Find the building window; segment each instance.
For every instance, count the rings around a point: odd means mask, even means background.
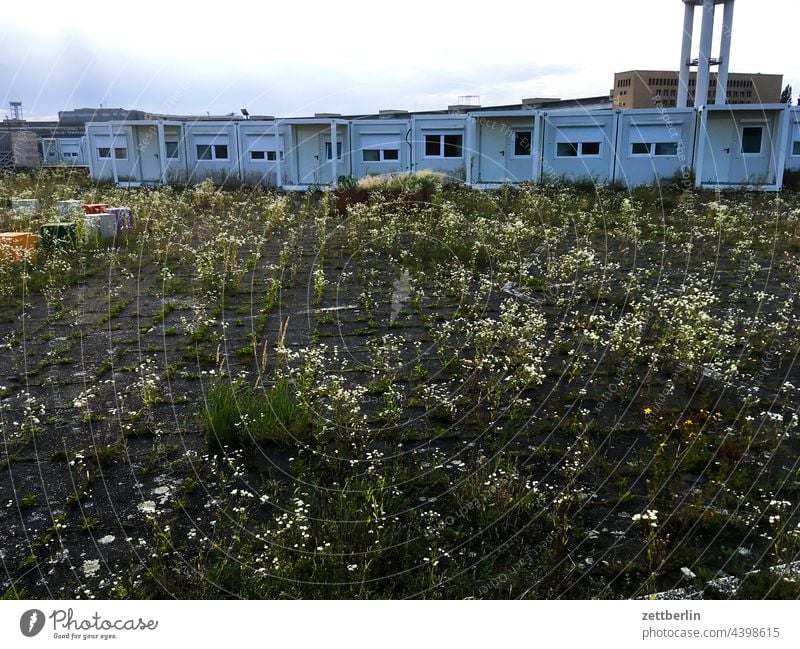
[[[108,147],[99,147],[97,150],[99,159],[100,158],[110,158],[110,148]]]
[[[678,142],[652,142],[648,143],[644,142],[642,143],[632,143],[631,154],[634,155],[674,156],[678,154]]]
[[[127,149],[124,147],[114,147],[114,155],[116,159],[123,160],[127,159]]]
[[[742,130],[742,140],[741,149],[743,154],[760,154],[761,152],[763,128],[759,126],[755,127],[744,127]]]
[[[578,143],[568,142],[557,142],[556,153],[557,157],[600,156],[600,142],[582,142]]]
[[[181,156],[179,156],[178,142],[172,141],[165,141],[165,145],[166,157],[169,159],[177,159]]]
[[[600,155],[600,142],[582,142],[581,145],[581,156],[596,156]]]
[[[513,133],[514,143],[514,156],[521,157],[526,157],[531,155],[532,134],[531,131],[516,131]]]
[[[425,157],[461,158],[463,154],[463,136],[460,134],[425,134]]]
[[[251,161],[260,160],[265,160],[266,158],[266,152],[264,151],[250,151],[250,157]]]
[[[196,144],[197,158],[199,160],[207,161],[214,160],[228,160],[228,146],[224,144]]]
[[[800,141],[795,141],[793,142],[792,155],[795,156],[800,156]]]
[[[364,162],[374,162],[395,161],[399,159],[399,149],[366,149],[362,151],[362,158]]]
[[[578,157],[578,146],[576,143],[562,142],[557,143],[557,152],[556,150],[557,157]]]
[[[673,156],[677,155],[678,151],[678,142],[656,142],[654,146],[654,156]]]
[[[332,141],[325,141],[325,156],[328,161],[332,159]],[[342,160],[343,150],[341,141],[338,140],[336,149],[337,151],[337,160]]]

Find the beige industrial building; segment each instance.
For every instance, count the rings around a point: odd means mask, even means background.
[[[620,109],[666,107],[678,107],[679,75],[678,71],[641,70],[633,70],[614,74],[613,108]],[[783,78],[781,74],[767,74],[729,73],[727,87],[727,104],[778,103],[781,95]],[[717,73],[711,72],[710,77],[707,101],[701,103],[715,104],[717,87]],[[685,106],[694,106],[694,93],[697,81],[696,72],[690,72],[688,96]]]

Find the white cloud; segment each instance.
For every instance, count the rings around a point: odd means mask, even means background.
[[[603,3],[587,0],[552,3],[522,3],[506,0],[472,5],[410,0],[401,4],[341,2],[182,4],[141,0],[135,3],[82,2],[81,10],[67,3],[38,3],[35,13],[26,5],[14,5],[0,27],[0,78],[9,79],[3,100],[21,99],[28,115],[51,114],[66,107],[104,104],[164,112],[231,112],[245,106],[253,113],[287,115],[318,111],[363,112],[385,107],[416,109],[442,108],[459,94],[480,94],[484,104],[517,102],[524,96],[571,97],[604,94],[611,88],[614,71],[636,68],[676,69],[680,45],[683,6],[676,0],[619,0]],[[763,3],[739,2],[734,17],[732,70],[781,73],[800,91],[800,65],[795,61],[793,27],[799,12],[792,0],[772,0],[766,13]]]

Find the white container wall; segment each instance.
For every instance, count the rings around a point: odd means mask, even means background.
[[[185,124],[184,128],[188,178],[189,182],[201,182],[208,177],[220,183],[232,178],[239,179],[238,161],[239,155],[236,126],[234,122],[198,121]]]
[[[789,112],[789,128],[788,126],[789,138],[787,144],[786,171],[800,171],[800,107],[792,107]]]
[[[561,179],[572,181],[579,180],[590,180],[603,183],[611,181],[613,177],[615,152],[615,139],[618,111],[608,110],[596,110],[594,111],[564,111],[548,113],[542,113],[542,179],[551,181]]]
[[[701,110],[698,131],[696,161],[696,186],[701,189],[760,189],[774,192],[781,188],[788,141],[789,109],[787,105],[737,105],[735,109],[731,106],[706,106]]]
[[[112,180],[116,182],[136,180],[135,164],[131,161],[138,157],[133,155],[134,146],[133,142],[132,127],[120,123],[109,122],[105,123],[91,123],[86,125],[86,132],[87,156],[92,177],[97,179]]]
[[[537,144],[539,137],[539,119],[536,111],[504,111],[475,113],[471,115],[472,119],[474,150],[469,158],[471,166],[469,177],[474,185],[490,187],[505,183],[514,184],[531,180],[538,181],[540,169],[540,148]]]
[[[300,119],[283,122],[286,148],[285,157],[286,164],[284,186],[301,189],[316,186],[329,185],[337,181],[339,177],[351,175],[348,122],[335,119]]]
[[[276,187],[282,184],[282,164],[285,158],[284,140],[275,121],[270,120],[248,121],[238,123],[239,137],[241,152],[239,162],[241,177],[244,182],[250,185],[260,185]]]
[[[614,180],[627,186],[650,185],[672,179],[679,182],[682,177],[690,178],[694,152],[696,113],[692,108],[665,111],[656,109],[625,110],[619,113]]]
[[[410,128],[411,122],[407,119],[378,119],[374,120],[360,120],[351,122],[352,175],[358,178],[374,175],[379,175],[409,171],[411,163]]]
[[[492,188],[508,183],[588,180],[634,186],[677,180],[684,185],[694,173],[698,189],[742,188],[775,191],[781,187],[784,169],[800,171],[800,109],[780,104],[763,105],[713,105],[698,109],[576,110],[544,112],[522,109],[348,120],[329,116],[281,120],[157,121],[87,123],[85,139],[59,142],[43,139],[43,158],[61,157],[61,147],[86,155],[92,178],[114,180],[121,183],[196,182],[209,177],[219,182],[231,179],[245,183],[293,189],[334,186],[340,177],[407,172],[434,171],[477,188]]]
[[[455,115],[437,116],[413,116],[412,122],[413,171],[432,171],[442,173],[448,178],[463,181],[467,181],[467,165],[474,149],[467,140],[468,135],[473,130],[467,128],[469,118],[465,115]]]

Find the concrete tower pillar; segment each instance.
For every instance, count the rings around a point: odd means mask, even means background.
[[[679,80],[676,104],[677,107],[686,107],[688,98],[689,83],[690,75],[690,64],[693,34],[695,6],[690,2],[684,3],[684,13],[683,36],[681,51],[681,60],[679,70]]]
[[[694,103],[695,107],[703,106],[707,103],[710,77],[710,68],[713,34],[715,8],[715,4],[714,0],[703,0],[702,11],[702,18],[697,78],[695,89],[695,99]]]
[[[732,25],[734,6],[734,0],[726,0],[724,3],[723,19],[718,72],[715,104],[727,104],[727,89],[732,32]]]

